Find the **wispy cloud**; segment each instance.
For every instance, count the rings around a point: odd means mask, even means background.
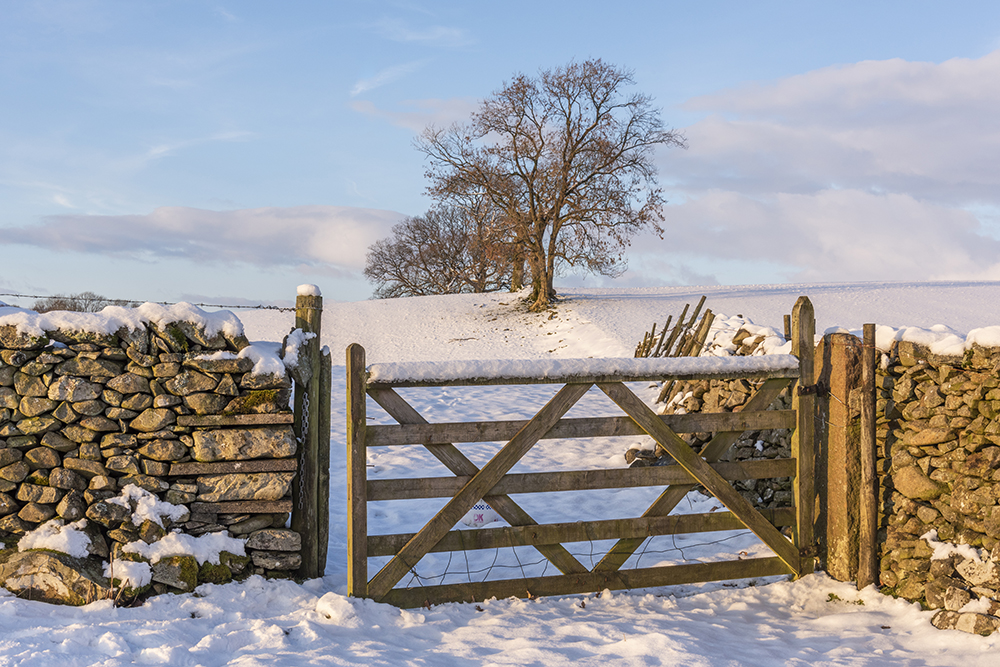
[[[403,64],[383,69],[370,78],[358,80],[350,91],[350,96],[353,97],[375,89],[399,79],[418,70],[428,63],[430,60],[424,59]]]
[[[374,24],[375,31],[383,37],[392,41],[407,43],[416,43],[439,46],[450,47],[463,46],[474,42],[464,29],[437,25],[414,27],[397,18],[386,18]]]
[[[468,120],[472,112],[478,108],[480,100],[473,98],[452,98],[444,99],[405,100],[399,104],[403,107],[412,109],[403,111],[391,111],[380,109],[368,100],[355,100],[350,103],[352,109],[360,113],[386,120],[394,125],[419,132],[429,125],[448,126],[454,123]]]
[[[218,142],[227,142],[246,141],[255,136],[254,133],[245,131],[228,131],[214,134],[210,136],[199,138],[159,144],[151,147],[147,150],[144,156],[147,159],[156,159],[170,155],[182,149],[204,144]]]
[[[39,224],[4,229],[0,245],[20,244],[55,250],[131,258],[176,258],[225,264],[249,264],[263,267],[290,266],[313,272],[344,274],[363,268],[367,248],[375,241],[388,235],[391,226],[405,216],[391,211],[329,206],[301,206],[282,208],[265,208],[228,211],[212,211],[181,207],[161,207],[146,215],[59,215],[46,217]]]

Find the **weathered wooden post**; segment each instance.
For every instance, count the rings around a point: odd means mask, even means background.
[[[876,582],[878,577],[877,533],[878,525],[877,508],[878,484],[876,468],[876,384],[875,372],[876,356],[875,324],[864,324],[863,331],[861,423],[860,446],[861,480],[860,484],[859,561],[856,587],[860,590]]]
[[[346,351],[347,392],[347,510],[348,532],[347,540],[348,560],[348,596],[366,597],[368,593],[367,557],[367,482],[366,459],[366,367],[365,350],[360,344],[350,344]]]
[[[329,523],[329,516],[321,515],[320,508],[328,503],[321,500],[321,496],[327,496],[329,487],[322,489],[320,483],[320,472],[322,465],[322,450],[329,448],[329,408],[324,419],[323,404],[329,405],[329,381],[324,386],[321,336],[322,298],[319,288],[313,285],[303,285],[298,288],[295,324],[305,335],[298,353],[298,365],[295,373],[294,426],[299,443],[299,461],[297,481],[293,486],[293,498],[292,529],[301,535],[302,563],[298,574],[304,578],[314,578],[323,575],[325,561],[320,560],[320,539],[328,529],[320,530],[321,523]],[[324,433],[323,426],[324,422],[328,425]]]
[[[815,506],[815,399],[816,390],[814,366],[815,342],[815,320],[813,307],[808,297],[800,296],[793,309],[791,326],[792,342],[792,354],[799,358],[800,374],[798,382],[793,386],[792,405],[797,415],[797,424],[792,440],[792,456],[796,461],[796,475],[794,485],[796,520],[794,542],[800,553],[800,575],[811,574],[815,568],[814,512]]]

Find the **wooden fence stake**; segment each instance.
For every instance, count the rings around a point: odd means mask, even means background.
[[[815,509],[815,383],[814,361],[815,349],[815,319],[813,307],[808,297],[800,296],[793,309],[791,326],[792,340],[792,353],[800,360],[800,378],[792,388],[792,407],[797,413],[798,424],[792,439],[792,456],[797,461],[797,472],[794,482],[794,491],[796,514],[795,544],[802,555],[799,572],[803,575],[813,573],[815,566],[814,513]]]
[[[298,573],[305,578],[315,578],[321,576],[323,568],[319,558],[320,516],[320,490],[319,477],[321,440],[329,441],[329,428],[322,433],[322,387],[321,336],[322,297],[317,295],[297,295],[295,327],[306,333],[312,333],[316,336],[307,341],[299,353],[298,363],[309,368],[304,387],[296,380],[295,387],[295,428],[300,444],[298,478],[293,486],[293,500],[292,529],[301,535],[301,545],[302,563]]]
[[[347,539],[348,595],[355,597],[368,597],[367,546],[367,528],[366,411],[366,368],[365,349],[357,343],[349,345],[346,351],[347,377],[347,510],[348,532]]]
[[[861,476],[860,493],[859,562],[857,585],[859,590],[877,582],[878,571],[877,552],[877,503],[878,487],[876,471],[876,390],[875,367],[876,362],[875,335],[875,324],[870,323],[863,326],[861,427],[860,442]]]
[[[332,361],[330,352],[327,348],[321,356],[320,409],[319,430],[320,434],[318,456],[318,504],[317,519],[319,576],[323,576],[328,555],[330,514],[329,509],[330,475],[331,392],[332,378]]]

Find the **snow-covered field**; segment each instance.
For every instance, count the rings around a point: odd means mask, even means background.
[[[794,582],[779,578],[532,600],[496,600],[405,611],[343,596],[346,578],[345,478],[343,354],[349,342],[365,346],[369,363],[476,360],[629,357],[644,331],[705,294],[714,312],[778,329],[800,293],[813,299],[819,332],[836,326],[857,331],[866,321],[893,327],[947,325],[924,335],[941,339],[1000,322],[992,307],[1000,300],[1000,282],[968,283],[795,285],[623,290],[568,290],[552,314],[527,314],[510,294],[468,295],[338,304],[327,294],[323,338],[334,354],[330,546],[325,578],[300,585],[254,578],[243,584],[201,587],[194,595],[156,597],[136,609],[116,609],[108,601],[71,609],[22,600],[0,591],[0,665],[410,665],[886,665],[994,665],[1000,640],[934,629],[920,607],[815,574]],[[530,417],[557,389],[546,385],[531,387],[422,389],[400,391],[431,422]],[[515,498],[540,522],[639,515],[657,492],[649,490],[615,490],[589,497],[569,493]],[[426,558],[416,571],[431,582],[476,578],[542,574],[546,566],[532,549],[506,551]],[[646,545],[628,566],[767,554],[751,534],[732,532],[663,538]],[[518,471],[622,467],[624,450],[642,443],[638,437],[579,441],[542,441],[518,467]],[[370,453],[371,478],[444,475],[448,472],[418,447],[380,448]],[[436,511],[442,501],[372,502],[368,526],[373,533],[411,532]],[[239,312],[251,340],[280,340],[293,324],[289,313]],[[593,389],[569,416],[618,414],[608,400]],[[596,542],[572,545],[571,551],[588,566],[608,545]],[[499,445],[489,443],[461,447],[476,463],[484,463]],[[708,512],[718,503],[693,493],[678,510]],[[371,423],[391,422],[369,402]],[[651,402],[654,390],[641,384],[632,388]]]

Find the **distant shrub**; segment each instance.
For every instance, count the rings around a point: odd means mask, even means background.
[[[37,312],[42,313],[53,311],[99,312],[108,306],[136,307],[138,302],[110,299],[90,291],[80,293],[69,295],[58,294],[35,301],[31,308]]]

